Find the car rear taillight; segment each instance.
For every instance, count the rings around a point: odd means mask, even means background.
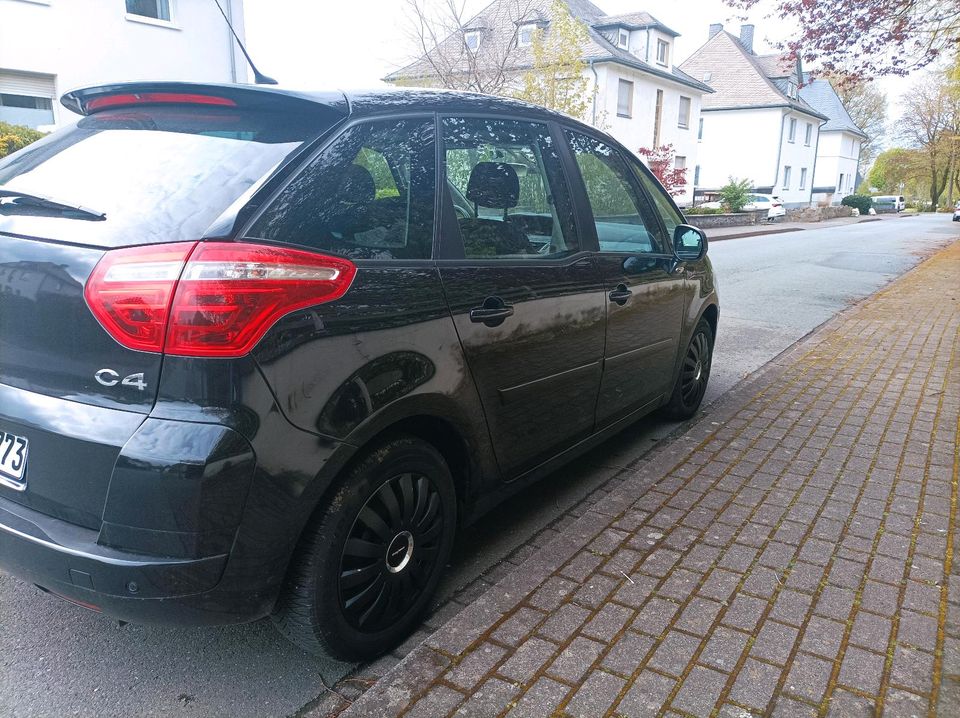
[[[198,357],[238,357],[248,353],[278,319],[291,312],[340,298],[349,288],[357,270],[349,260],[299,250],[247,243],[196,242],[137,247],[106,252],[86,283],[85,296],[88,306],[109,334],[122,345],[132,349]]]

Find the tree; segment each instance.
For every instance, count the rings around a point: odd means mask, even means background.
[[[913,190],[918,183],[926,177],[926,163],[923,155],[919,150],[902,148],[892,148],[879,154],[869,172],[867,180],[870,188],[874,188],[882,194],[900,194],[904,191]]]
[[[506,21],[492,22],[485,20],[483,16],[466,17],[464,0],[407,0],[408,31],[418,59],[389,76],[387,80],[403,85],[422,85],[493,94],[513,94],[518,80],[516,69],[528,50],[516,41],[522,22],[533,17],[542,0],[504,0],[496,4],[496,11],[507,13]]]
[[[953,171],[957,158],[957,142],[960,136],[960,93],[956,93],[943,73],[931,73],[916,84],[903,98],[904,113],[899,123],[899,135],[905,142],[923,154],[931,203],[936,208],[947,185],[953,178]]]
[[[722,187],[719,192],[720,199],[725,208],[734,213],[742,211],[743,207],[750,202],[749,195],[752,182],[747,179],[739,180],[731,176],[729,179],[728,184]]]
[[[655,148],[640,148],[637,153],[644,158],[647,165],[652,172],[671,196],[678,196],[684,194],[687,181],[687,168],[679,169],[675,167],[675,153],[672,143]]]
[[[45,134],[23,125],[15,125],[4,122],[0,122],[0,158],[12,153],[42,138]]]
[[[875,158],[879,147],[881,147],[886,134],[887,110],[887,95],[870,83],[850,78],[844,75],[835,74],[827,78],[841,99],[851,118],[857,126],[867,135],[868,139],[862,142],[860,160],[863,166],[868,166]]]
[[[534,33],[531,46],[533,65],[523,76],[522,90],[515,94],[517,98],[583,119],[592,99],[588,92],[587,63],[583,61],[583,47],[589,39],[586,26],[571,15],[565,3],[560,0],[553,0],[550,10],[551,22],[548,29],[538,28]]]
[[[798,37],[784,45],[784,49],[808,62],[818,61],[826,72],[843,71],[859,79],[869,79],[878,75],[906,75],[935,61],[946,51],[952,50],[960,37],[960,0],[774,0],[773,14],[798,29]],[[765,0],[724,0],[729,6],[746,11],[765,4]]]

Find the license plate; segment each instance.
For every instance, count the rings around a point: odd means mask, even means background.
[[[0,431],[0,483],[22,491],[25,487],[25,476],[28,448],[28,439],[8,432]]]

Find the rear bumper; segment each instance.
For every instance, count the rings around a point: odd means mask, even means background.
[[[169,559],[124,552],[97,544],[97,532],[49,517],[0,497],[0,569],[61,597],[121,619],[130,621],[182,625],[208,625],[251,621],[269,613],[274,597],[257,591],[231,592],[218,589],[228,558],[226,554],[194,559]]]

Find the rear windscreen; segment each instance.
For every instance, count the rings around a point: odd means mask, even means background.
[[[46,213],[0,213],[0,231],[108,247],[198,239],[216,218],[239,197],[304,142],[327,130],[340,116],[320,110],[314,114],[256,112],[222,108],[152,107],[110,110],[82,118],[77,124],[58,131],[0,161],[0,189],[41,195],[61,203],[88,208],[107,215],[105,221],[91,221]]]

